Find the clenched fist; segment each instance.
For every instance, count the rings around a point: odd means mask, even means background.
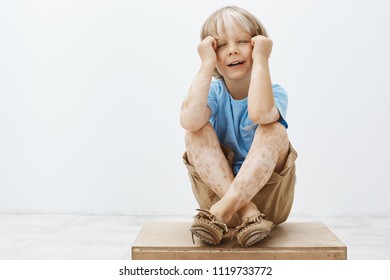
[[[216,56],[217,43],[215,38],[211,36],[207,36],[206,38],[202,40],[198,46],[198,52],[202,61],[203,64],[207,64],[212,65],[214,68],[217,62],[217,54]]]
[[[257,35],[251,39],[251,42],[253,46],[252,57],[253,61],[259,58],[264,58],[268,59],[272,51],[272,48],[273,44],[272,40],[266,37],[261,35]]]

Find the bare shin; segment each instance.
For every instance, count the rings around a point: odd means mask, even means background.
[[[254,138],[252,145],[244,162],[239,172],[226,191],[224,196],[216,203],[212,207],[210,211],[218,217],[222,218],[225,222],[229,222],[235,213],[250,203],[251,200],[267,182],[274,171],[279,172],[283,167],[287,158],[289,146],[289,142],[286,130],[280,123],[273,123],[271,124],[258,126]]]
[[[191,132],[187,131],[185,139],[188,160],[190,164],[194,166],[200,176],[205,182],[220,198],[223,197],[233,182],[234,178],[231,168],[222,150],[217,136],[213,128],[209,122],[203,128],[195,132]],[[248,202],[245,206],[241,207],[237,213],[240,218],[258,213],[257,207],[252,202]]]

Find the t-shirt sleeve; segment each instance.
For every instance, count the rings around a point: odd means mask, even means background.
[[[285,126],[287,130],[288,126],[286,119],[287,110],[288,102],[288,97],[287,93],[281,86],[276,84],[277,85],[272,85],[273,94],[274,94],[275,105],[278,109],[281,117],[278,121]]]
[[[211,115],[209,121],[213,124],[217,113],[218,107],[217,96],[218,86],[216,82],[214,81],[212,81],[210,87],[208,95],[208,107],[209,107],[211,111]]]

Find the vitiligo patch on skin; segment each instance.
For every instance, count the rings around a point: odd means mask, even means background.
[[[219,216],[229,219],[240,209],[246,206],[255,195],[265,184],[269,180],[277,165],[283,166],[289,149],[284,146],[289,144],[287,135],[277,123],[270,125],[258,127],[250,150],[239,172],[235,178],[225,156],[220,148],[220,144],[210,123],[197,132],[187,132],[186,139],[187,153],[190,161],[198,172],[201,177],[212,190],[221,198],[218,202],[214,204],[211,210],[220,211],[224,211]]]

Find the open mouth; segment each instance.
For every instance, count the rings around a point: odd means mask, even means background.
[[[235,61],[230,64],[227,65],[230,67],[232,67],[240,65],[244,63],[244,61]]]

